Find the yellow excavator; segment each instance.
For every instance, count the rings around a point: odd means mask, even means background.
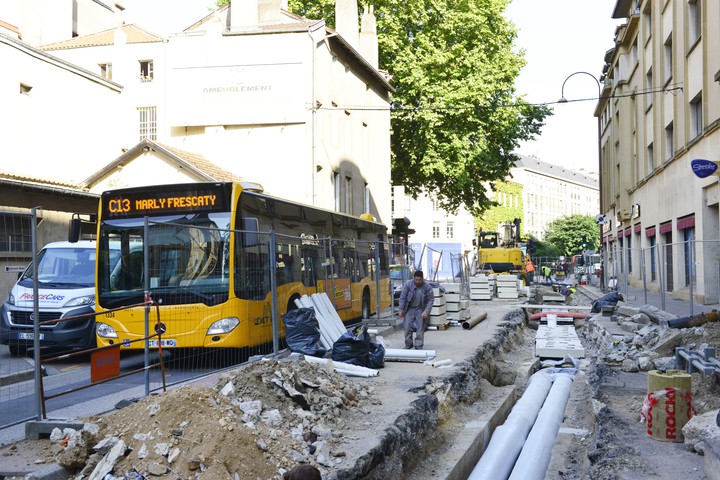
[[[482,271],[491,271],[495,273],[510,273],[519,274],[524,270],[523,257],[523,251],[518,245],[520,241],[520,220],[516,218],[513,224],[505,224],[502,228],[503,233],[501,237],[500,232],[492,232],[480,231],[477,240],[473,242],[477,248],[477,254],[478,268]]]

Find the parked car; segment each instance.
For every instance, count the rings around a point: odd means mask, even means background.
[[[75,243],[57,242],[46,245],[38,254],[38,289],[39,321],[44,322],[94,313],[95,305],[95,269],[96,241],[80,241]],[[31,262],[12,289],[7,300],[0,308],[0,343],[9,346],[10,353],[14,355],[24,354],[26,350],[34,345],[33,267]],[[95,335],[95,319],[92,315],[77,319],[40,325],[39,339],[41,349],[67,350],[93,348],[96,344]],[[115,258],[111,258],[110,262],[117,261],[120,251]]]
[[[390,265],[390,290],[393,297],[394,305],[398,305],[403,284],[408,280],[413,278],[414,269],[412,266],[404,265]]]

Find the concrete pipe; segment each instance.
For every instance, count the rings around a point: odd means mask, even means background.
[[[468,480],[507,479],[511,473],[524,443],[547,396],[552,386],[550,376],[541,371],[533,375],[525,392],[515,405],[503,425],[496,428],[492,435],[489,445],[468,478]]]
[[[510,476],[510,480],[541,480],[545,478],[547,469],[551,459],[552,450],[555,444],[560,426],[563,420],[566,406],[570,395],[573,378],[570,374],[558,374],[549,393],[527,438]]]
[[[484,312],[483,313],[476,317],[469,320],[463,322],[462,325],[463,329],[468,330],[472,328],[486,318],[487,318],[487,314],[488,313]]]

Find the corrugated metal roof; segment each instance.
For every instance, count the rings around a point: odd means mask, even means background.
[[[67,49],[97,46],[108,46],[114,44],[115,28],[96,33],[38,47],[42,50],[47,51]],[[164,37],[154,34],[132,24],[125,24],[122,28],[127,37],[126,44],[146,43],[155,43],[167,41]]]

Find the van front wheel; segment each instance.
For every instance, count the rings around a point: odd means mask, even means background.
[[[10,355],[14,357],[19,357],[24,356],[26,352],[26,348],[17,344],[9,344],[8,347]]]

